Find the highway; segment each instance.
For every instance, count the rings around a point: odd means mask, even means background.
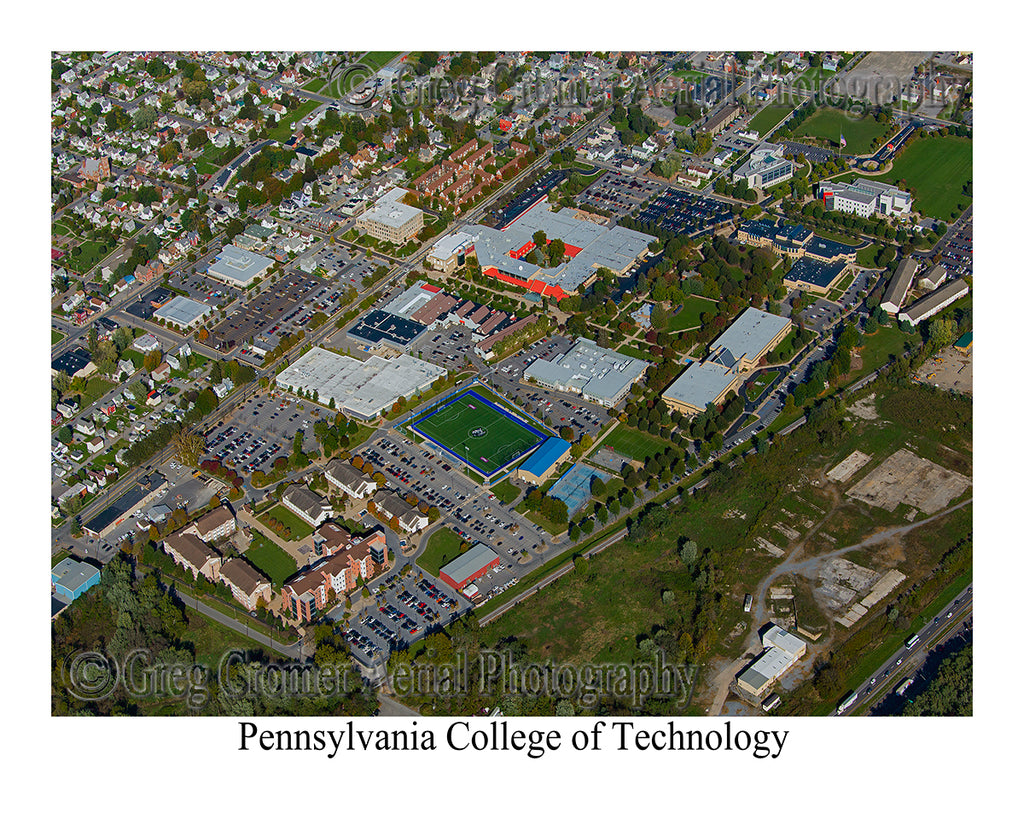
[[[872,700],[877,700],[881,694],[906,677],[913,676],[910,672],[920,664],[931,649],[940,642],[973,612],[973,583],[955,599],[947,605],[917,633],[919,640],[910,649],[903,645],[882,662],[868,680],[855,689],[856,701],[841,714],[835,709],[829,715],[851,715],[861,710],[872,693]]]

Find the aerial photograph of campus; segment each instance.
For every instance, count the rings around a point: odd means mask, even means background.
[[[51,265],[51,715],[606,717],[951,716],[973,714],[973,53],[968,51],[52,51],[50,55]]]

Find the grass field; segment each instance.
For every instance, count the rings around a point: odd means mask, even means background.
[[[287,539],[292,541],[301,539],[313,533],[313,528],[290,510],[279,504],[268,511],[260,518],[274,518],[289,528],[291,532],[291,536]]]
[[[506,480],[501,482],[496,485],[491,487],[493,493],[502,503],[507,504],[513,501],[519,495],[520,490],[510,482]]]
[[[303,89],[314,93],[319,93],[325,84],[325,80],[321,78],[315,78],[302,86]]]
[[[700,314],[708,312],[718,312],[715,301],[696,296],[687,296],[678,312],[670,316],[666,329],[671,332],[686,330],[700,326]]]
[[[769,105],[763,109],[750,121],[749,130],[752,130],[763,136],[782,121],[793,109],[788,106],[783,106]]]
[[[765,389],[778,375],[773,372],[759,374],[748,386],[746,395],[748,400],[751,401],[756,399],[763,393]]]
[[[513,418],[498,409],[475,391],[471,390],[410,425],[413,429],[446,449],[484,475],[491,475],[514,460],[547,437],[524,422]]]
[[[285,551],[258,532],[253,531],[252,546],[243,554],[247,560],[269,578],[273,586],[279,589],[285,580],[296,572],[297,568],[296,561]]]
[[[656,361],[655,357],[648,352],[639,348],[634,344],[630,344],[626,343],[619,347],[616,351],[636,358],[648,361]]]
[[[659,438],[621,424],[605,437],[601,443],[621,453],[642,462],[646,457],[663,451],[668,442]]]
[[[60,341],[65,338],[65,335],[61,333],[56,330],[51,328],[51,345],[56,344]]]
[[[907,337],[900,329],[890,325],[886,327],[881,327],[873,334],[864,337],[863,345],[860,351],[863,362],[861,372],[866,373],[871,372],[889,360],[890,355],[902,355]]]
[[[416,561],[416,565],[432,575],[438,578],[440,568],[457,557],[460,553],[460,545],[463,539],[447,528],[440,528],[433,533],[424,551]]]
[[[874,178],[894,184],[900,180],[905,180],[908,187],[915,192],[914,210],[924,215],[948,221],[956,217],[958,203],[966,204],[971,200],[963,191],[963,186],[973,178],[973,150],[972,139],[956,137],[939,137],[935,138],[919,138],[909,145],[894,162],[891,172]]]
[[[872,243],[867,247],[857,251],[856,262],[859,266],[871,268],[875,267],[875,261],[883,246],[877,243]]]
[[[89,240],[80,244],[81,253],[76,256],[69,253],[61,260],[68,266],[79,272],[86,273],[110,252],[111,248],[105,243]]]
[[[873,140],[887,132],[887,126],[875,121],[873,117],[852,118],[842,110],[822,107],[801,124],[793,134],[797,137],[813,137],[829,143],[838,148],[840,135],[844,136],[847,144],[843,152],[857,155],[871,153]]]
[[[360,60],[361,63],[380,69],[402,52],[396,51],[371,51],[364,55]]]
[[[280,141],[287,140],[291,135],[295,124],[300,119],[309,114],[318,107],[321,103],[316,100],[309,100],[302,103],[276,124],[269,132],[270,138]]]

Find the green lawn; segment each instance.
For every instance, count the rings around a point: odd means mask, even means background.
[[[291,536],[287,539],[292,541],[301,539],[308,536],[313,533],[313,528],[290,510],[279,504],[261,516],[261,519],[274,518],[289,528],[291,532]]]
[[[680,114],[673,119],[674,123],[682,127],[686,127],[690,125],[693,121],[691,117],[685,114]]]
[[[682,306],[677,313],[670,316],[667,327],[667,331],[674,332],[700,327],[700,313],[717,313],[717,306],[715,301],[692,295],[686,297]]]
[[[856,262],[859,266],[873,268],[876,266],[875,261],[883,246],[877,243],[872,243],[867,247],[857,251]]]
[[[795,352],[794,345],[797,330],[794,326],[774,350],[779,354],[779,361],[787,361],[792,357]]]
[[[889,360],[890,355],[902,355],[907,336],[895,326],[890,325],[886,327],[880,327],[874,334],[865,336],[860,353],[863,360],[863,366],[860,372],[866,374],[873,371]]]
[[[274,587],[279,589],[285,580],[293,575],[297,569],[296,561],[285,551],[258,532],[254,531],[251,545],[244,555],[247,560],[269,578]]]
[[[823,69],[820,65],[806,71],[795,81],[794,86],[800,88],[811,91],[815,90],[824,82],[835,75],[835,71]]]
[[[315,93],[319,93],[325,84],[325,80],[320,78],[315,78],[302,86],[302,89]]]
[[[361,63],[368,65],[374,68],[379,69],[383,67],[401,53],[400,51],[371,51],[364,55],[360,60]]]
[[[708,76],[705,73],[694,70],[685,70],[681,69],[679,70],[673,71],[673,76],[694,81],[699,80]]]
[[[285,141],[291,136],[294,126],[297,121],[310,113],[318,107],[321,103],[315,100],[309,100],[302,103],[276,124],[269,132],[270,138],[280,141]]]
[[[620,346],[616,351],[636,358],[648,361],[656,361],[655,357],[648,352],[639,348],[634,344],[629,344],[628,343]]]
[[[83,406],[88,406],[101,397],[114,386],[113,382],[99,376],[93,376],[87,383],[85,395],[83,397]]]
[[[794,133],[794,137],[812,137],[822,140],[838,149],[841,134],[846,140],[845,153],[858,155],[871,153],[874,139],[886,133],[887,125],[876,122],[872,116],[853,118],[846,112],[839,109],[827,108],[820,108],[799,126]]]
[[[81,273],[87,272],[102,259],[111,252],[112,248],[106,244],[92,240],[88,240],[80,244],[81,253],[77,255],[67,254],[62,260],[66,265]]]
[[[792,107],[786,106],[769,105],[764,108],[750,121],[749,130],[753,130],[763,137],[766,134],[792,112]]]
[[[435,577],[439,576],[440,568],[455,558],[461,553],[460,548],[463,539],[450,529],[446,528],[441,528],[432,533],[423,553],[417,558],[416,563],[422,569]]]
[[[520,490],[509,481],[505,480],[491,487],[492,492],[502,503],[507,504],[511,502],[519,496]]]
[[[669,443],[663,439],[620,424],[602,440],[601,445],[610,447],[615,450],[636,460],[643,461],[647,456],[662,452]]]
[[[57,344],[60,341],[65,338],[65,335],[56,330],[51,328],[51,345]]]
[[[768,373],[761,373],[747,386],[747,400],[754,400],[760,396],[768,385],[777,377],[777,373],[772,372]]]
[[[973,147],[971,139],[959,137],[923,138],[919,137],[897,157],[890,172],[875,178],[894,184],[903,179],[915,195],[914,210],[925,216],[950,221],[956,218],[958,204],[968,205],[970,199],[963,191],[964,185],[973,179]]]

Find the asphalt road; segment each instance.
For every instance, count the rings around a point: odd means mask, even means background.
[[[902,646],[881,663],[869,679],[854,690],[857,696],[857,700],[852,707],[847,708],[842,715],[851,715],[861,708],[869,695],[887,690],[905,677],[912,676],[909,672],[921,662],[931,648],[943,639],[949,631],[951,626],[956,626],[973,611],[973,584],[971,584],[953,601],[943,608],[936,616],[917,632],[919,639],[915,645],[910,648]],[[839,715],[836,710],[829,714],[833,716]]]

